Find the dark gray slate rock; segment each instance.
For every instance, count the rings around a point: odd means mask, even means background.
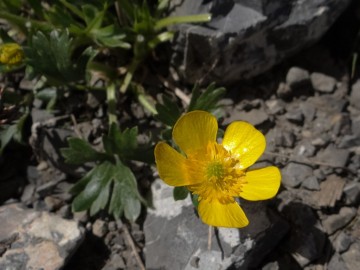
[[[359,269],[360,261],[360,245],[359,241],[355,241],[350,247],[349,250],[342,254],[342,257],[344,261],[347,268],[347,269],[351,270],[355,270]]]
[[[336,251],[340,253],[340,254],[348,250],[350,245],[352,244],[353,240],[353,238],[349,235],[346,233],[342,231],[343,232],[340,232],[333,243],[333,245]]]
[[[246,270],[250,266],[257,266],[268,253],[274,249],[287,232],[288,224],[272,212],[267,211],[264,203],[241,203],[251,223],[248,227],[240,230],[234,229],[219,228],[220,245],[213,234],[211,250],[208,250],[208,226],[202,223],[196,214],[189,198],[183,201],[174,201],[172,194],[173,188],[166,185],[160,180],[156,180],[152,187],[155,210],[149,209],[144,225],[145,241],[145,257],[146,269],[165,269],[184,270],[207,269],[211,270],[226,269],[231,266],[241,267]]]
[[[178,0],[170,2],[174,9],[173,15],[184,15],[206,13],[212,13],[212,21],[203,25],[181,25],[176,27],[179,31],[174,43],[174,53],[172,59],[174,66],[179,67],[180,74],[189,82],[193,83],[203,78],[207,81],[217,81],[221,83],[230,83],[259,74],[289,56],[319,39],[348,5],[351,0],[321,0],[317,1],[309,0],[270,1],[260,0],[253,1],[241,0],[218,1],[214,0],[204,1]]]
[[[285,248],[302,268],[322,256],[326,238],[325,234],[322,232],[321,227],[312,208],[300,203],[292,202],[285,206],[282,212],[292,225],[289,237],[285,240],[284,245]]]
[[[310,75],[312,85],[315,90],[322,93],[333,93],[336,87],[337,80],[334,78],[321,73],[319,73],[315,72]]]
[[[63,268],[66,262],[81,243],[84,238],[84,230],[80,228],[77,222],[70,220],[66,220],[46,212],[40,212],[24,208],[19,204],[12,204],[0,207],[0,219],[2,223],[0,229],[0,246],[5,247],[0,258],[0,269],[34,269],[55,270]]]
[[[357,205],[360,199],[360,183],[358,182],[350,182],[345,186],[343,191],[345,195],[345,200],[348,205]]]
[[[290,68],[286,76],[286,82],[291,88],[295,88],[300,87],[310,82],[310,75],[308,71],[304,69],[297,67],[294,67]]]
[[[306,178],[312,175],[313,169],[309,166],[303,164],[295,163],[290,163],[286,165],[282,171],[282,184],[286,187],[295,187],[299,186],[302,182],[304,182]]]
[[[354,218],[356,214],[356,210],[355,208],[343,207],[338,214],[334,214],[329,216],[324,220],[322,222],[324,228],[326,232],[330,235],[346,225]]]
[[[349,270],[346,265],[344,261],[341,256],[337,253],[335,252],[331,258],[331,259],[328,264],[327,269],[330,270]]]
[[[331,166],[338,167],[345,167],[348,161],[350,154],[350,152],[346,149],[340,149],[336,148],[333,144],[330,144],[326,149],[322,151],[317,154],[317,160],[331,165]]]
[[[310,176],[308,177],[307,177],[304,181],[301,186],[309,190],[320,190],[320,186],[318,180],[315,176]]]

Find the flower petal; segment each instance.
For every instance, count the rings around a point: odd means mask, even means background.
[[[199,202],[198,211],[201,218],[203,222],[209,225],[217,227],[222,227],[241,228],[247,226],[249,222],[245,214],[237,202],[235,201],[231,203],[225,204],[220,203],[218,200],[214,200],[210,201],[204,199]]]
[[[156,146],[154,151],[155,155],[155,160],[159,174],[160,178],[169,185],[174,186],[182,186],[189,185],[188,178],[186,172],[186,165],[185,167],[186,158],[170,146],[163,142],[159,142]]]
[[[215,117],[211,114],[207,112],[203,111],[193,111],[186,114],[179,118],[174,127],[173,132],[173,138],[176,144],[187,154],[202,148],[206,147],[209,141],[215,141],[217,133],[218,127],[217,121]]]
[[[237,121],[230,124],[227,128],[225,132],[222,144],[223,144],[224,148],[231,152],[234,155],[238,157],[240,161],[240,165],[239,169],[245,169],[254,164],[257,159],[261,156],[265,149],[266,143],[264,135],[253,126],[246,122],[241,121]]]
[[[269,199],[275,196],[279,189],[281,180],[281,176],[280,172],[278,168],[273,166],[254,170],[246,172],[245,181],[247,183],[242,186],[242,190],[239,195],[241,197],[247,200],[251,201],[264,200]]]

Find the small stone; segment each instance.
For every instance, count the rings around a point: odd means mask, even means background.
[[[360,199],[360,183],[358,182],[350,182],[345,186],[343,191],[345,195],[346,204],[349,205],[357,205]]]
[[[310,75],[312,85],[315,90],[322,93],[333,93],[336,87],[336,83],[338,82],[334,78],[321,73],[320,73],[315,72]]]
[[[357,135],[344,135],[339,143],[339,148],[348,148],[360,146],[360,137]]]
[[[300,185],[306,178],[312,175],[312,173],[313,169],[309,166],[301,164],[295,163],[290,163],[286,165],[286,166],[283,170],[283,177],[282,182],[285,186],[292,187],[296,187]]]
[[[285,110],[285,105],[283,101],[278,99],[274,99],[276,100],[267,100],[265,103],[267,107],[267,109],[269,113],[274,115],[278,114],[282,114]]]
[[[311,144],[316,147],[322,147],[326,145],[329,141],[329,140],[328,136],[324,135],[326,136],[316,137],[315,139],[311,140]]]
[[[316,169],[313,171],[313,175],[320,181],[322,181],[326,179],[326,176],[321,169]]]
[[[315,176],[311,176],[307,177],[302,183],[301,186],[309,190],[320,190],[320,186],[318,180]]]
[[[255,126],[261,125],[262,124],[269,120],[269,117],[267,113],[262,109],[254,109],[248,112],[241,112],[239,115],[241,120],[246,121],[254,125]]]
[[[320,187],[320,191],[316,191],[312,193],[312,204],[313,204],[315,208],[330,207],[334,207],[337,201],[341,199],[343,193],[343,189],[345,185],[345,180],[333,174],[330,174],[325,181],[321,182]]]
[[[323,162],[329,164],[334,167],[345,167],[349,159],[350,153],[347,149],[340,149],[336,148],[333,144],[330,144],[325,150],[319,153],[318,152],[317,159],[318,161]]]
[[[108,230],[106,222],[100,219],[98,219],[93,223],[92,230],[92,231],[94,235],[100,238],[104,237]]]
[[[304,140],[297,144],[297,145],[294,151],[295,155],[299,156],[310,157],[314,156],[316,149],[308,140]]]
[[[71,206],[69,205],[65,205],[63,206],[58,210],[57,214],[58,214],[62,217],[66,219],[70,219],[72,216]]]
[[[302,102],[300,106],[301,111],[304,116],[306,122],[311,122],[314,118],[316,114],[316,106],[313,104],[309,102]]]
[[[309,83],[310,79],[310,75],[308,71],[304,69],[297,67],[294,67],[290,68],[286,76],[286,83],[292,88],[298,88],[304,86],[304,84]]]
[[[343,253],[342,255],[343,261],[344,259],[345,264],[349,270],[355,270],[359,269],[360,261],[360,244],[357,240],[357,242],[355,242],[350,246],[349,250]]]
[[[350,270],[352,269],[348,269],[344,261],[340,255],[336,252],[335,252],[331,258],[330,262],[328,263],[327,270]]]
[[[291,98],[292,96],[292,91],[290,87],[285,83],[281,82],[278,87],[277,91],[276,92],[278,97],[284,100],[287,100]]]
[[[28,205],[32,204],[35,199],[34,197],[35,193],[35,189],[36,187],[35,185],[30,183],[26,186],[25,187],[22,194],[21,199],[21,200],[24,204]]]
[[[117,230],[117,226],[115,221],[111,221],[108,223],[108,227],[109,231],[113,232]]]
[[[36,185],[37,181],[37,180],[40,176],[39,177],[39,172],[37,168],[38,167],[32,166],[28,166],[27,169],[27,178],[30,183]]]
[[[360,134],[360,115],[356,117],[351,119],[352,121],[351,127],[352,131],[352,134],[358,136],[359,138]]]
[[[44,198],[44,202],[48,211],[55,211],[55,210],[60,208],[60,207],[63,203],[63,201],[59,199],[52,196],[47,196]]]
[[[290,122],[298,124],[302,124],[304,120],[304,116],[301,110],[300,109],[296,109],[298,110],[288,111],[285,115],[285,116]]]
[[[340,253],[340,254],[348,250],[353,241],[352,237],[344,232],[340,232],[340,233],[336,238],[333,244],[334,247],[336,251]]]
[[[73,213],[74,219],[84,224],[89,220],[89,216],[87,212],[88,211],[81,211],[79,212],[75,212]]]
[[[41,197],[45,197],[46,195],[50,195],[50,193],[52,193],[59,181],[57,180],[54,180],[50,181],[37,187],[36,191]]]
[[[113,254],[110,259],[102,269],[103,270],[113,270],[126,269],[126,265],[124,259],[118,254]]]
[[[292,148],[294,145],[296,140],[296,136],[291,132],[284,130],[275,129],[275,145],[278,146],[287,147]]]
[[[266,265],[263,266],[261,270],[280,270],[280,267],[278,262],[276,260],[275,262],[271,262],[266,264]]]
[[[350,104],[354,107],[358,109],[360,109],[360,80],[359,78],[352,86],[352,88],[349,100],[350,100]]]
[[[356,210],[355,208],[343,207],[338,214],[334,214],[329,216],[324,220],[323,219],[322,224],[326,232],[330,235],[332,234],[346,225],[356,216]]]

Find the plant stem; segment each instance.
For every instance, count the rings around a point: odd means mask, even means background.
[[[117,123],[116,108],[116,98],[115,85],[114,83],[110,83],[106,89],[107,96],[108,110],[109,125],[111,125],[113,123]]]
[[[182,23],[196,23],[207,22],[211,20],[211,14],[201,14],[197,15],[179,16],[173,16],[164,18],[158,21],[157,22],[155,25],[155,30],[159,30],[162,28],[172,25]]]
[[[122,93],[125,93],[131,81],[136,70],[138,66],[139,61],[135,57],[130,65],[130,66],[126,74],[123,82],[120,88],[120,92]]]

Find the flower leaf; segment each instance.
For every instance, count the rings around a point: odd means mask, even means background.
[[[180,186],[182,187],[175,187],[173,190],[173,196],[175,201],[179,200],[183,200],[186,199],[189,193],[189,191],[186,187]]]
[[[226,92],[225,88],[219,87],[221,88],[216,88],[215,84],[213,83],[208,86],[206,90],[202,93],[201,94],[199,88],[196,84],[193,89],[192,96],[188,109],[188,112],[196,110],[201,110],[210,112],[214,112],[215,110],[219,108],[219,107],[218,103],[225,93]]]
[[[69,147],[60,149],[61,153],[65,159],[66,162],[72,164],[77,164],[77,165],[93,161],[99,161],[107,159],[107,155],[103,153],[100,153],[93,149],[89,143],[79,138],[72,137],[68,139]]]

